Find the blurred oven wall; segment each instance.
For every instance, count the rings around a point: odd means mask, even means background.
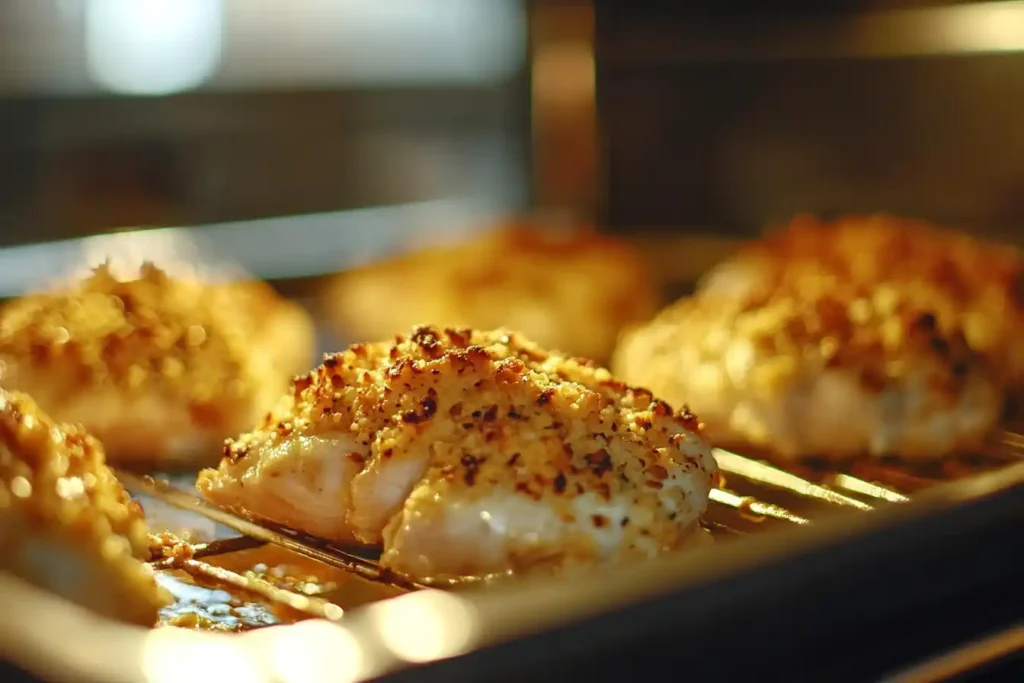
[[[535,154],[535,180],[548,179],[536,197],[594,215],[604,228],[658,244],[651,252],[680,277],[693,277],[743,238],[758,234],[767,225],[807,210],[823,214],[888,211],[960,226],[1002,239],[1021,242],[1024,217],[1024,47],[1024,2],[772,2],[695,0],[683,3],[594,2],[538,3],[549,25],[564,24],[558,36],[540,44],[534,31],[534,127],[538,142],[546,130],[576,131],[575,147],[582,150],[573,164]],[[561,99],[539,89],[537,70],[560,71],[562,79],[585,72],[587,50],[592,57],[595,85],[590,101],[578,83]],[[560,180],[555,169],[571,167]],[[589,150],[582,141],[592,129]]]
[[[529,126],[526,11],[521,0],[382,1],[314,0],[4,0],[0,10],[0,247],[82,236],[128,226],[191,225],[340,210],[446,198],[474,198],[500,209],[519,209],[529,200]]]

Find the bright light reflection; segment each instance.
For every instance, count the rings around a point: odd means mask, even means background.
[[[86,60],[90,77],[101,86],[117,93],[140,95],[164,95],[187,90],[199,86],[214,74],[220,61],[222,45],[222,0],[88,0],[85,8]]]
[[[417,593],[378,603],[370,609],[380,637],[389,650],[397,656],[409,662],[426,662],[458,655],[470,644],[474,626],[474,615],[465,603],[456,596],[438,591],[422,591]]]
[[[271,660],[275,679],[284,683],[346,683],[358,679],[364,667],[364,655],[359,641],[348,631],[342,627],[325,621],[313,620],[279,628],[265,630],[268,637],[273,633],[274,637],[269,643]]]
[[[153,263],[172,276],[180,278],[195,278],[210,282],[221,282],[247,278],[247,274],[240,266],[211,258],[209,253],[187,230],[175,229],[155,229],[95,236],[82,240],[79,260],[71,267],[69,275],[60,278],[56,285],[60,287],[88,276],[94,268],[106,264],[113,276],[122,280],[129,280],[138,277],[142,263]]]
[[[154,629],[146,636],[142,650],[142,667],[147,683],[179,683],[183,680],[193,683],[263,683],[271,680],[261,672],[261,662],[252,649],[245,646],[243,636],[217,635],[169,627]]]
[[[1024,46],[1024,14],[1020,3],[984,3],[973,7],[969,6],[951,8],[945,13],[935,15],[932,22],[932,34],[942,42],[945,49],[959,51],[1012,52],[1021,50]]]

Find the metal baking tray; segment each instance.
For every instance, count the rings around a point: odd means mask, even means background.
[[[178,601],[163,612],[164,623],[228,630],[244,630],[314,618],[347,621],[352,610],[426,588],[381,571],[372,550],[341,547],[291,530],[238,517],[202,502],[192,487],[192,477],[156,478],[121,472],[126,487],[141,500],[155,527],[200,528],[207,540],[191,544],[181,558],[156,560],[161,581],[174,593]],[[719,547],[685,554],[696,558],[730,553],[733,546],[745,547],[762,537],[772,539],[770,547],[786,548],[787,531],[807,527],[834,544],[843,534],[820,534],[837,517],[840,525],[871,528],[875,519],[900,520],[907,510],[934,509],[933,490],[949,499],[983,491],[976,482],[998,481],[1000,486],[987,485],[994,497],[1001,487],[1018,486],[1024,479],[1019,436],[1004,432],[985,456],[945,461],[941,466],[912,469],[895,461],[855,462],[839,468],[820,464],[787,471],[766,462],[719,449],[715,451],[723,475],[713,492],[705,523]],[[828,609],[832,603],[806,604],[803,609]],[[455,587],[460,592],[478,593],[472,585]],[[630,599],[642,602],[645,592],[641,589]],[[189,518],[173,520],[174,511],[181,511]],[[837,569],[837,576],[846,577],[853,569]],[[576,605],[566,616],[583,616]],[[743,610],[728,618],[742,620]],[[856,603],[835,609],[857,609]],[[594,572],[598,577],[616,570]],[[482,592],[492,596],[494,588]]]
[[[964,667],[1002,658],[1021,646],[1024,595],[1018,584],[1024,561],[1012,546],[1024,519],[1024,465],[1009,454],[1001,466],[961,463],[981,472],[903,495],[877,477],[830,473],[795,480],[748,458],[721,458],[727,475],[712,504],[712,531],[722,542],[713,547],[633,565],[606,568],[574,581],[532,580],[505,586],[444,591],[394,583],[365,552],[336,547],[281,529],[258,526],[204,505],[187,489],[127,475],[126,484],[142,495],[237,528],[243,535],[193,545],[193,564],[178,570],[199,583],[224,586],[279,615],[275,624],[321,616],[337,621],[359,653],[359,667],[315,680],[557,680],[573,674],[605,681],[629,676],[662,677],[673,668],[689,677],[726,679],[754,674],[763,679],[852,681],[873,680],[940,681]],[[283,565],[307,560],[320,591],[276,586],[270,591],[245,586],[253,561],[265,565],[266,552],[278,553]],[[760,490],[758,496],[733,492],[745,487]]]

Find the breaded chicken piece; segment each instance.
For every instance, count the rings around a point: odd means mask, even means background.
[[[777,288],[800,289],[806,281],[837,282],[866,289],[882,286],[892,287],[908,305],[934,313],[939,328],[948,334],[961,329],[969,346],[985,356],[1005,374],[1012,385],[1024,388],[1024,346],[1018,341],[1024,333],[1024,255],[1016,248],[981,240],[957,231],[937,228],[925,222],[884,215],[846,217],[827,224],[809,216],[797,216],[784,228],[744,248],[738,254],[711,270],[699,285],[698,295],[732,298],[758,297]]]
[[[625,243],[587,229],[510,223],[461,244],[417,252],[402,258],[339,274],[331,283],[325,297],[326,315],[346,339],[387,339],[425,320],[444,326],[492,329],[503,327],[518,330],[544,347],[603,362],[610,356],[620,327],[650,318],[657,310],[658,296],[647,266],[639,254]]]
[[[694,297],[675,303],[646,325],[623,335],[612,369],[626,381],[647,387],[670,402],[684,396],[701,416],[710,439],[717,444],[768,451],[785,458],[808,456],[842,457],[895,455],[908,459],[938,458],[979,448],[1001,418],[1006,379],[994,370],[1010,347],[989,333],[999,322],[994,312],[1008,302],[1006,285],[987,284],[970,268],[964,251],[943,261],[938,243],[945,239],[954,250],[957,236],[941,234],[933,244],[925,228],[912,224],[901,234],[899,222],[865,223],[863,235],[850,223],[835,228],[809,228],[797,221],[791,231],[752,247],[710,272]],[[972,349],[970,329],[977,344],[989,339],[988,354]],[[1009,267],[994,257],[993,274]]]
[[[307,370],[312,362],[314,339],[311,319],[300,308],[280,298],[264,283],[209,284],[195,279],[171,278],[153,264],[145,264],[134,279],[120,280],[105,265],[72,288],[23,297],[0,309],[0,386],[30,393],[57,420],[82,424],[103,442],[111,461],[161,466],[211,462],[225,437],[248,427],[273,404],[295,373]]]
[[[0,568],[108,617],[150,627],[157,622],[158,610],[169,601],[169,595],[156,585],[151,567],[142,561],[150,557],[150,541],[140,506],[132,500],[106,465],[101,445],[79,427],[55,424],[26,395],[0,390]]]
[[[612,379],[608,372],[585,362],[547,353],[517,334],[420,327],[390,343],[358,345],[326,358],[321,368],[295,381],[294,389],[255,431],[227,443],[220,469],[200,472],[197,488],[211,502],[331,540],[383,545],[382,565],[423,580],[565,567],[601,561],[649,557],[684,546],[706,506],[716,467],[694,417]]]

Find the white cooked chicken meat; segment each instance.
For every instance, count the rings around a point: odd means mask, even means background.
[[[717,468],[692,413],[676,412],[648,392],[629,388],[592,364],[548,353],[516,334],[422,327],[390,343],[360,344],[326,358],[322,366],[295,381],[294,389],[255,431],[227,443],[220,468],[201,472],[197,488],[211,502],[327,539],[383,546],[381,565],[412,578],[428,580],[559,569],[598,562],[650,557],[685,546],[698,530]]]

